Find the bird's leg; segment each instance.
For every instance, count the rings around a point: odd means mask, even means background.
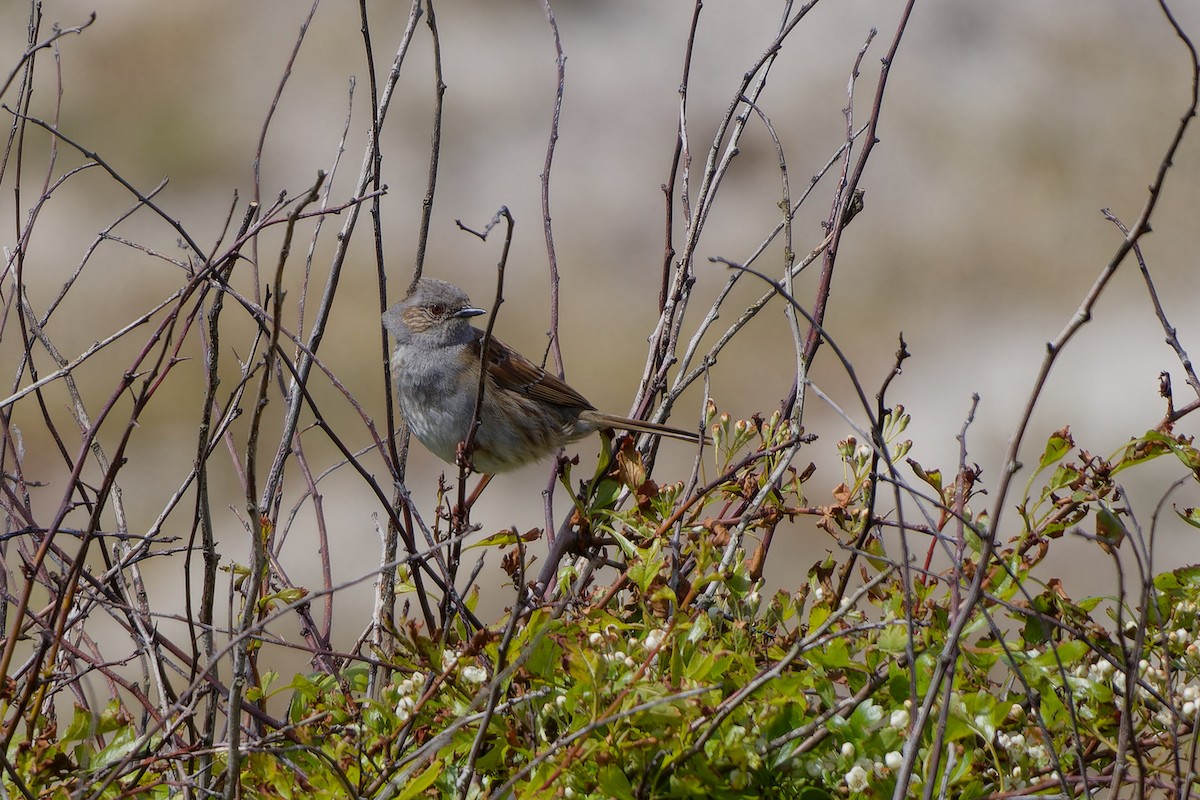
[[[466,506],[469,510],[475,503],[479,498],[483,491],[494,476],[494,473],[483,473],[479,482],[467,501]]]

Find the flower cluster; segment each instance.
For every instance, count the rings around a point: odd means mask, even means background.
[[[395,688],[394,700],[397,717],[401,723],[406,722],[409,718],[417,701],[423,692],[427,677],[422,672],[414,672],[411,676],[404,678]]]

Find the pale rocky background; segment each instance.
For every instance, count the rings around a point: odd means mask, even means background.
[[[972,391],[982,397],[968,443],[990,487],[1048,341],[1062,329],[1121,239],[1101,207],[1132,223],[1189,97],[1190,76],[1184,50],[1153,3],[1122,0],[919,1],[892,70],[876,150],[863,181],[867,206],[843,239],[827,325],[873,396],[904,331],[912,356],[889,394],[913,413],[914,459],[952,472]],[[626,412],[644,362],[644,340],[654,322],[663,237],[663,197],[678,118],[678,89],[690,2],[556,2],[568,74],[550,198],[563,294],[561,333],[569,380],[604,410]],[[69,27],[99,13],[92,28],[61,40],[61,127],[145,191],[169,176],[159,202],[208,247],[218,237],[237,191],[236,219],[252,194],[254,145],[309,4],[288,1],[175,3],[47,0],[44,18]],[[426,273],[460,283],[482,303],[492,295],[500,239],[483,244],[457,230],[454,220],[481,227],[503,203],[518,222],[498,333],[534,358],[545,348],[547,279],[539,194],[555,81],[553,42],[541,6],[533,1],[437,4],[446,87],[442,160]],[[1170,370],[1182,403],[1187,389],[1130,258],[1053,374],[1028,436],[1023,460],[1034,464],[1048,433],[1070,423],[1080,446],[1105,455],[1162,419],[1156,376]],[[902,5],[868,0],[820,3],[786,43],[760,104],[782,137],[796,193],[842,141],[848,72],[871,26],[880,30],[863,63],[855,119],[863,121]],[[302,194],[335,157],[354,76],[353,121],[333,199],[345,200],[359,171],[369,99],[356,3],[330,0],[320,5],[266,138],[262,198]],[[399,298],[411,269],[427,165],[432,103],[429,36],[423,22],[403,69],[383,141],[385,247],[392,298]],[[689,130],[699,163],[745,69],[771,40],[783,6],[757,0],[705,4],[691,82]],[[110,242],[102,246],[48,331],[69,358],[178,286],[178,269]],[[1200,243],[1200,132],[1192,129],[1170,174],[1145,252],[1167,311],[1191,353],[1199,352],[1197,247]],[[136,432],[123,484],[134,531],[149,525],[192,462],[202,374],[196,362],[178,368]],[[693,324],[726,275],[708,256],[746,259],[774,224],[779,194],[776,156],[761,125],[753,122],[702,240]],[[37,223],[26,268],[31,301],[44,309],[99,231],[132,202],[95,168],[56,191]],[[362,217],[322,355],[379,423],[385,418],[369,217]],[[774,410],[789,385],[794,356],[777,308],[721,359],[711,377],[714,396],[735,417]],[[323,483],[337,581],[362,576],[377,562],[376,501],[345,468]],[[497,478],[475,515],[487,532],[541,525],[546,466]],[[833,542],[805,519],[780,534],[766,573],[773,586],[793,589]],[[1073,596],[1115,591],[1113,564],[1092,544],[1076,540],[1042,574],[1063,574]],[[34,496],[43,509],[57,507],[64,479],[61,460],[37,431],[39,413],[26,402],[14,419],[26,428],[27,471],[48,481]],[[34,135],[27,145],[22,204],[14,211],[11,173],[0,196],[0,243],[9,248],[44,180],[47,137]],[[807,423],[821,437],[808,457],[822,466],[809,485],[816,503],[841,479],[831,448],[849,429],[814,399]],[[245,506],[222,453],[215,500],[225,559],[244,560],[247,539],[232,509]],[[89,407],[99,408],[144,337],[139,334],[78,373]],[[306,506],[284,550],[284,567],[301,585],[319,585],[315,538]],[[382,77],[408,16],[406,3],[372,3],[372,33]],[[338,594],[336,644],[348,648],[367,621],[371,592],[365,583]],[[0,67],[7,74],[25,46],[26,5],[0,5]],[[1159,538],[1155,568],[1196,561],[1195,533],[1167,519]],[[163,223],[142,211],[117,232],[175,257],[184,255]],[[409,487],[429,518],[440,465],[414,443]],[[827,179],[797,218],[797,250],[818,243],[832,188]],[[334,392],[319,386],[325,412],[355,447],[368,443],[360,422]],[[510,599],[494,553],[484,571],[482,617],[496,619]],[[178,566],[164,559],[153,565],[155,607],[176,608],[182,584]],[[813,376],[840,404],[856,412],[843,373],[826,347]],[[43,57],[33,115],[50,118],[56,102],[52,61]],[[1147,525],[1158,497],[1154,481],[1131,486],[1139,521]],[[687,449],[667,444],[658,477],[685,476]],[[336,218],[330,219],[313,263],[319,284],[326,270]],[[1192,36],[1200,35],[1200,6],[1178,1],[1173,9]],[[62,393],[48,393],[65,434],[75,435]],[[224,342],[227,367],[248,353],[249,337]],[[264,272],[274,265],[278,231],[259,246]],[[14,375],[18,350],[2,342],[0,373]],[[305,434],[317,462],[334,455],[315,431]],[[676,421],[691,426],[700,400],[681,403]],[[1198,504],[1196,486],[1186,484],[1173,499],[1181,506]],[[82,161],[62,146],[55,177]],[[186,537],[190,500],[168,528]],[[292,254],[293,292],[298,290],[304,243]],[[815,268],[797,286],[801,299],[811,298]],[[778,246],[759,266],[778,273]],[[760,294],[747,283],[734,296],[743,301]],[[298,478],[285,498],[286,509],[300,496]],[[1164,459],[1158,477],[1183,474]],[[363,462],[383,479],[380,463],[370,455]],[[579,446],[589,466],[597,445]]]

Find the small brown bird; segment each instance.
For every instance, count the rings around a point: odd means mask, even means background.
[[[470,318],[487,312],[471,305],[468,295],[456,285],[423,277],[408,296],[384,313],[382,322],[397,342],[392,360],[400,409],[412,433],[436,456],[453,465],[459,443],[465,439],[472,421],[478,388],[483,332],[470,325]],[[663,425],[601,413],[577,391],[533,363],[493,336],[488,344],[487,379],[472,463],[477,472],[492,473],[514,469],[545,457],[565,445],[604,427],[662,435],[698,443],[699,434]]]

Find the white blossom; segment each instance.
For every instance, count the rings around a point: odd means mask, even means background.
[[[487,680],[488,675],[486,670],[474,665],[464,667],[461,673],[462,679],[469,683],[482,683]]]
[[[859,765],[855,765],[845,774],[845,781],[848,788],[851,792],[864,792],[868,786],[868,774],[864,768]]]

